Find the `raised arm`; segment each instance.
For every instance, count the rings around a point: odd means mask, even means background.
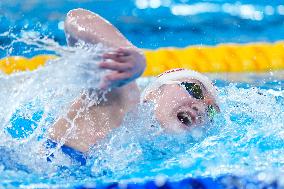
[[[75,9],[68,12],[65,22],[65,31],[67,35],[67,41],[70,45],[74,45],[78,40],[82,40],[88,43],[96,44],[98,43],[102,43],[107,46],[113,48],[118,48],[122,47],[127,48],[133,48],[138,49],[133,45],[111,24],[106,20],[98,15],[90,11],[83,9]]]
[[[95,44],[100,43],[113,50],[104,55],[105,60],[98,65],[102,68],[111,70],[111,72],[102,79],[101,88],[106,89],[112,87],[122,86],[130,83],[140,76],[143,72],[145,68],[145,58],[143,52],[126,39],[117,29],[106,20],[98,15],[87,10],[81,9],[76,9],[69,12],[66,19],[65,24],[65,29],[68,45],[74,45],[79,39],[88,43]]]
[[[96,14],[86,10],[80,9],[69,11],[65,23],[65,29],[67,40],[69,45],[75,45],[78,40],[82,40],[88,43],[94,44],[101,43],[113,50],[103,55],[104,59],[99,65],[101,68],[110,70],[109,74],[103,77],[100,86],[100,90],[111,88],[113,89],[106,96],[108,102],[103,102],[96,106],[89,108],[85,107],[84,102],[84,96],[79,97],[73,104],[70,109],[65,118],[60,118],[50,130],[50,137],[56,141],[60,141],[64,136],[65,144],[81,151],[85,152],[100,139],[107,135],[110,130],[120,125],[124,116],[133,106],[139,102],[140,93],[136,84],[135,79],[139,77],[143,72],[145,68],[145,59],[143,54],[138,48],[133,45],[113,26],[107,21]],[[72,137],[66,135],[72,124],[76,127],[73,130]]]

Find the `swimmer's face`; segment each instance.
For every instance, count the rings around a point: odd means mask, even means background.
[[[212,96],[198,80],[189,79],[180,81],[182,82],[199,85],[197,86],[198,91],[195,91],[195,94],[203,95],[198,100],[198,95],[190,94],[183,85],[175,84],[167,84],[162,86],[156,91],[151,94],[148,99],[155,102],[155,115],[157,119],[164,128],[168,131],[179,133],[185,131],[189,131],[193,128],[203,125],[209,122],[210,120],[208,116],[209,106],[215,106],[215,108],[219,108],[213,103],[215,102]]]

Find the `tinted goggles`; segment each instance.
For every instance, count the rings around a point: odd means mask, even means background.
[[[200,85],[196,83],[186,82],[181,82],[179,85],[184,89],[194,98],[202,100],[204,99],[204,95],[202,89]]]
[[[188,94],[192,96],[192,97],[196,99],[203,100],[204,98],[204,94],[202,88],[199,84],[192,82],[173,81],[169,81],[165,84],[177,84],[181,87],[188,92]]]
[[[188,94],[192,96],[194,98],[200,100],[204,100],[205,98],[202,88],[199,84],[192,82],[186,82],[176,81],[172,81],[167,84],[177,84],[181,87],[188,92]],[[213,105],[208,105],[208,114],[210,118],[213,118],[218,112],[214,107]]]

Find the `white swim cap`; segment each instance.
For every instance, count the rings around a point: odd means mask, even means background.
[[[183,79],[193,79],[197,80],[203,84],[205,88],[208,92],[214,99],[216,102],[217,100],[217,91],[210,79],[204,75],[195,71],[181,68],[179,68],[175,69],[169,70],[161,74],[151,83],[145,88],[141,96],[140,102],[143,102],[150,92],[154,91],[158,89],[163,85],[169,83],[169,81],[175,81]]]

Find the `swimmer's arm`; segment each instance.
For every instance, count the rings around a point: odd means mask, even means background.
[[[88,152],[89,149],[100,140],[104,138],[112,129],[118,127],[122,122],[124,116],[133,106],[135,104],[139,103],[139,91],[136,84],[133,82],[121,87],[113,89],[110,93],[106,94],[107,101],[102,102],[96,106],[90,107],[86,107],[86,100],[85,95],[80,96],[70,107],[67,113],[64,117],[59,118],[55,123],[49,130],[49,137],[53,140],[57,142],[62,142],[66,145],[75,149],[82,152]]]
[[[110,70],[110,72],[102,78],[102,81],[100,85],[101,89],[105,89],[119,87],[129,83],[141,76],[144,71],[146,66],[145,57],[143,53],[144,52],[142,52],[136,48],[120,48],[116,50],[103,55],[104,60],[99,65],[99,67],[105,69]]]
[[[108,21],[96,14],[87,10],[81,9],[74,9],[68,13],[64,24],[65,28],[66,36],[68,44],[72,46],[79,40],[92,44],[96,44],[100,43],[109,48],[113,50],[110,52],[104,55],[104,61],[99,64],[100,67],[106,69],[110,70],[109,74],[102,78],[101,88],[104,89],[122,86],[133,81],[137,78],[142,75],[146,66],[145,57],[142,51],[136,47],[129,41],[112,25]],[[112,60],[110,62],[106,60]]]
[[[66,19],[64,23],[64,27],[68,44],[68,45],[73,46],[77,43],[78,40],[84,41],[84,42],[92,44],[96,44],[100,43],[108,47],[113,48],[125,47],[126,48],[136,48],[132,43],[125,38],[113,25],[103,18],[97,14],[87,10],[80,8],[78,9],[74,9],[68,12]]]
[[[58,119],[58,120],[49,131],[50,138],[56,141],[64,140],[65,144],[80,151],[85,152],[99,140],[105,136],[112,128],[118,127],[121,123],[125,114],[135,105],[139,103],[140,93],[135,81],[143,72],[145,68],[145,56],[134,46],[114,27],[106,21],[97,15],[88,11],[81,9],[77,9],[69,12],[65,24],[65,29],[69,46],[75,44],[79,39],[89,43],[102,43],[113,49],[118,49],[104,55],[104,60],[108,59],[112,62],[104,61],[98,65],[102,68],[110,70],[110,73],[102,79],[101,89],[113,88],[106,96],[108,102],[103,102],[93,107],[89,110],[85,108],[84,96],[79,97],[71,106],[66,116]],[[76,127],[76,131],[75,135],[67,136],[72,124]],[[87,119],[91,117],[94,118],[93,120]]]

